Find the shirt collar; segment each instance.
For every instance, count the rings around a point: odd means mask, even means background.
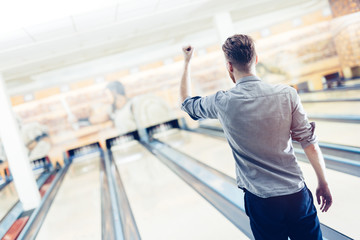
[[[260,81],[262,80],[258,77],[253,75],[249,76],[248,76],[238,79],[237,81],[236,79],[236,84],[238,84],[251,81]]]

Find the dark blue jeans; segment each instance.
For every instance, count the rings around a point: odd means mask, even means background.
[[[250,223],[253,234],[256,240],[287,240],[289,236],[293,240],[322,240],[322,235],[316,209],[313,202],[313,198],[309,189],[305,186],[301,191],[293,194],[282,196],[266,198],[261,198],[245,190],[245,210],[250,219]]]

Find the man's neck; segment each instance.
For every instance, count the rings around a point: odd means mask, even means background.
[[[234,72],[234,76],[236,81],[242,78],[249,76],[256,76],[256,73],[254,72],[245,73],[241,72]]]

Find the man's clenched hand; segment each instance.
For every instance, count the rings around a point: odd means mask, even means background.
[[[184,58],[185,62],[189,62],[191,60],[194,50],[194,48],[190,45],[186,46],[183,47]]]

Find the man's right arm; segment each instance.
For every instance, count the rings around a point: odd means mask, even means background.
[[[187,99],[185,98],[191,97],[191,86],[190,67],[190,62],[192,58],[194,49],[193,47],[189,45],[183,48],[184,58],[184,67],[183,74],[181,79],[180,88],[180,92],[181,102],[183,102]]]
[[[184,58],[184,69],[180,84],[180,95],[182,104],[181,109],[187,113],[188,113],[190,117],[194,120],[210,118],[217,118],[216,99],[222,93],[219,92],[210,96],[202,97],[199,96],[191,97],[191,88],[190,65],[190,61],[191,61],[194,49],[192,46],[187,46],[183,48]]]
[[[305,148],[304,149],[305,152],[311,164],[315,171],[318,181],[318,186],[316,191],[316,195],[318,204],[321,204],[320,209],[323,212],[327,212],[327,211],[330,207],[332,204],[332,196],[326,179],[325,170],[325,164],[323,156],[319,146],[316,142],[315,144],[311,144]]]

